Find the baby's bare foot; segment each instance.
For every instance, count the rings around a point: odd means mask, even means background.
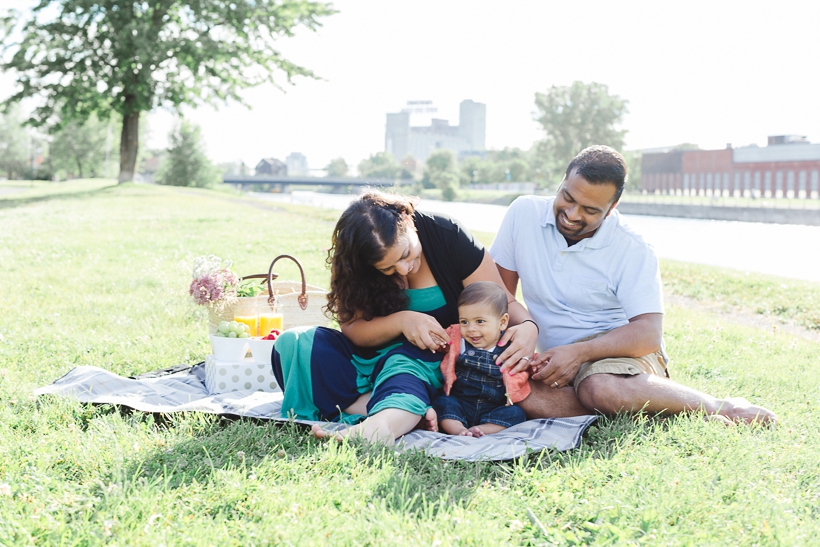
[[[458,436],[465,436],[472,437],[474,436],[472,431],[469,429],[465,429],[459,433]]]
[[[472,433],[471,437],[472,436],[477,438],[482,437],[486,434],[477,426],[472,427],[468,430]]]
[[[413,429],[425,430],[423,431],[439,432],[437,414],[431,406],[426,412],[424,416],[420,419],[418,425]]]

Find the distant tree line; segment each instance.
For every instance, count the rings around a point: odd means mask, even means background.
[[[46,180],[76,178],[112,177],[116,175],[116,166],[119,160],[117,134],[112,131],[115,123],[101,121],[93,114],[82,124],[75,121],[68,122],[60,129],[49,135],[24,125],[24,119],[16,105],[0,115],[0,175],[10,179],[35,179]]]
[[[25,125],[23,117],[15,104],[4,114],[0,114],[0,175],[10,179],[63,180],[71,178],[113,178],[117,176],[119,160],[119,137],[116,130],[117,120],[101,121],[93,114],[83,123],[72,120],[50,135],[41,133],[35,129]],[[181,186],[209,187],[221,182],[221,171],[207,158],[202,141],[199,127],[184,120],[180,119],[168,137],[169,145],[168,150],[158,151],[143,150],[138,156],[138,165],[152,155],[160,158],[158,169],[154,172],[150,169],[153,181],[162,184]]]
[[[604,84],[576,82],[569,86],[553,86],[545,93],[535,93],[536,120],[544,131],[544,137],[527,150],[508,148],[487,151],[458,160],[454,152],[445,149],[433,150],[422,167],[411,157],[397,159],[387,152],[374,153],[357,165],[359,177],[376,180],[413,180],[421,188],[439,188],[444,199],[456,199],[459,189],[469,186],[507,182],[534,182],[540,188],[556,188],[563,176],[565,167],[578,151],[593,144],[606,144],[623,151],[625,131],[621,126],[627,110],[627,101],[611,93]],[[46,135],[25,127],[18,108],[13,104],[5,114],[0,114],[0,172],[11,178],[50,178],[114,176],[119,162],[120,142],[112,128],[120,125],[115,116],[103,122],[93,113],[83,122],[73,118]],[[220,173],[239,172],[245,175],[246,166],[225,165],[215,168],[206,157],[198,127],[181,119],[169,137],[169,150],[161,152],[162,160],[154,175],[154,180],[163,184],[206,187],[218,183]],[[638,188],[640,183],[640,153],[625,152],[630,168],[629,188]],[[327,176],[348,177],[350,169],[344,158],[335,158],[326,167]]]

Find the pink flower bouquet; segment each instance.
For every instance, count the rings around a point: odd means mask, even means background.
[[[189,288],[189,293],[196,304],[218,309],[236,300],[239,283],[239,277],[231,270],[232,262],[228,260],[223,260],[213,255],[197,257],[194,262],[193,279]]]

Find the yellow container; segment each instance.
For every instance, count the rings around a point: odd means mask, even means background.
[[[258,318],[255,316],[234,316],[234,321],[246,324],[249,328],[248,334],[252,337],[258,335]]]
[[[258,329],[259,321],[256,301],[252,298],[239,298],[235,307],[233,320],[247,325],[249,329],[248,333],[250,337],[258,336]]]
[[[262,313],[259,317],[259,331],[258,336],[263,337],[268,335],[272,330],[276,329],[281,333],[283,329],[283,314],[279,313]]]

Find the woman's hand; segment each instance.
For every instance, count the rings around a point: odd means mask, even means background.
[[[446,330],[431,316],[423,313],[411,311],[403,311],[393,314],[400,322],[401,333],[413,344],[422,349],[427,349],[434,352],[445,350],[449,339]]]
[[[500,346],[504,345],[509,341],[511,342],[509,346],[499,357],[496,363],[501,366],[502,373],[507,372],[512,375],[529,369],[532,360],[535,354],[535,350],[538,338],[538,330],[535,324],[531,321],[525,321],[525,322],[507,329],[499,341]]]
[[[341,325],[342,333],[352,342],[356,345],[364,347],[378,347],[394,340],[399,336],[403,335],[413,344],[422,349],[428,349],[432,351],[446,350],[449,337],[446,332],[433,317],[423,313],[405,310],[381,317],[377,317],[370,320],[358,318]]]

